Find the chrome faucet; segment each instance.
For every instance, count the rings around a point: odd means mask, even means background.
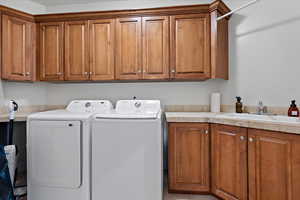
[[[259,101],[257,108],[257,113],[258,115],[262,115],[266,113],[266,107],[264,106],[262,101]]]

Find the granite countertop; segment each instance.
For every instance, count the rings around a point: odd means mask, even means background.
[[[286,116],[266,116],[242,114],[228,113],[222,113],[198,112],[166,112],[166,118],[167,122],[194,122],[215,123],[220,124],[237,126],[249,128],[263,129],[265,130],[278,131],[288,133],[300,134],[300,118],[290,118]]]

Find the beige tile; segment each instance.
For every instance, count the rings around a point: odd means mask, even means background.
[[[169,112],[209,112],[209,106],[207,105],[165,105],[164,110],[164,111]]]

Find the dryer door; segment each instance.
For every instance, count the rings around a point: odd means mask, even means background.
[[[28,146],[29,175],[33,184],[48,187],[54,187],[75,189],[81,186],[81,122],[77,121],[32,121],[29,123]]]

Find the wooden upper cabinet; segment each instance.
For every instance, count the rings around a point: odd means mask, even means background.
[[[229,22],[227,18],[217,21],[217,16],[218,18],[221,14],[216,10],[212,12],[211,13],[211,66],[211,78],[219,78],[227,80],[229,79],[228,70],[229,72],[229,57],[228,59],[229,49],[228,28],[228,24]]]
[[[64,47],[65,55],[65,80],[74,81],[89,80],[90,73],[89,62],[89,58],[88,29],[88,21],[72,21],[70,22],[65,22],[65,49]]]
[[[30,22],[24,20],[19,18],[6,15],[2,15],[2,78],[4,79],[20,81],[34,81],[36,77],[35,71],[36,67],[36,44],[35,40],[36,32],[36,27],[34,23]]]
[[[238,127],[214,124],[212,126],[212,157],[211,155],[212,163],[212,193],[223,199],[230,200],[247,200],[247,144],[247,129]]]
[[[209,125],[200,123],[170,123],[169,128],[169,190],[179,192],[191,192],[195,193],[204,192],[210,192],[210,180],[209,157]]]
[[[90,78],[93,80],[114,80],[115,72],[115,60],[114,62],[115,56],[115,19],[104,19],[102,20],[93,20],[89,21],[89,26],[90,30],[89,34],[90,44],[90,68],[92,73]]]
[[[278,200],[295,200],[299,199],[300,193],[300,138],[298,135],[286,134],[260,130],[250,129],[249,132],[248,146],[249,180],[249,200],[263,200],[267,199]]]
[[[117,35],[116,40],[117,38],[116,55],[116,78],[120,80],[137,80],[142,78],[142,52],[141,45],[142,41],[141,36],[141,17],[131,17],[129,18],[120,18],[116,20],[116,29]]]
[[[210,21],[209,14],[188,14],[182,15],[171,16],[171,60],[171,77],[177,79],[206,79],[210,78]]]
[[[165,16],[159,16],[155,17],[142,17],[142,29],[143,37],[142,35],[143,44],[142,48],[143,54],[143,79],[169,79],[169,17]]]
[[[63,50],[64,45],[63,41],[64,23],[62,22],[51,22],[47,23],[40,23],[40,34],[39,38],[40,46],[39,53],[40,51],[40,59],[39,57],[40,65],[40,80],[45,81],[55,81],[64,80],[64,78]]]

